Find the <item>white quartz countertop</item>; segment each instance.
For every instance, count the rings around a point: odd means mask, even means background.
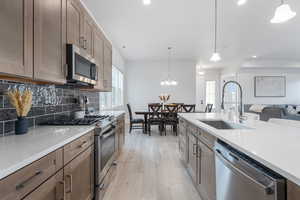
[[[179,116],[208,132],[249,156],[293,182],[300,186],[300,159],[299,155],[300,151],[300,129],[292,127],[290,127],[254,120],[249,120],[242,124],[242,125],[251,129],[242,129],[220,130],[214,128],[199,121],[200,120],[220,120],[228,121],[226,115],[215,113],[181,113]]]
[[[118,117],[123,114],[125,114],[125,111],[123,110],[116,111],[110,110],[106,110],[108,111],[98,111],[92,114],[103,115],[108,115],[116,117]]]
[[[23,135],[16,135],[1,137],[0,140],[0,180],[22,168],[41,158],[54,151],[62,147],[68,143],[82,136],[95,128],[94,126],[41,126],[30,130],[27,134]]]

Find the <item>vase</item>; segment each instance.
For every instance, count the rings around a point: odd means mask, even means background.
[[[18,117],[16,122],[15,123],[15,134],[18,135],[26,134],[28,131],[28,119],[25,117]]]

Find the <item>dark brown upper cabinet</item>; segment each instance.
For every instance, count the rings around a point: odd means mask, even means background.
[[[34,79],[39,80],[61,83],[65,83],[66,81],[65,63],[66,45],[66,34],[64,34],[66,30],[65,10],[66,6],[66,0],[34,0]]]
[[[33,69],[33,0],[1,0],[0,3],[0,65],[0,73],[3,74],[14,75],[24,77],[32,77]]]

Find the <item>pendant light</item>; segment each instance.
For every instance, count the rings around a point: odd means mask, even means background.
[[[272,18],[270,22],[273,23],[283,23],[295,17],[296,16],[296,12],[292,11],[290,5],[285,3],[284,4],[284,0],[281,0],[281,5],[276,8],[275,14],[273,18]]]
[[[215,0],[215,25],[214,29],[215,27],[214,38],[214,52],[211,58],[210,57],[210,61],[215,62],[217,62],[221,60],[221,56],[220,55],[217,51],[217,21],[218,23],[217,19],[218,15],[217,17],[217,10],[218,6],[217,8],[218,4],[217,6],[217,0]]]
[[[164,86],[174,86],[178,85],[178,82],[174,80],[170,79],[170,67],[171,57],[171,53],[172,47],[168,47],[168,72],[167,79],[160,82],[161,85]]]
[[[241,6],[247,3],[247,0],[238,0],[237,3],[238,6]]]

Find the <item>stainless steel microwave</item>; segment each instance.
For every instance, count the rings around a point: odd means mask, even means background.
[[[67,53],[66,57],[67,57],[68,72],[67,79],[69,83],[81,84],[90,85],[96,85],[97,81],[97,67],[95,63],[95,60],[91,58],[80,49],[80,48],[73,44],[67,44]]]

